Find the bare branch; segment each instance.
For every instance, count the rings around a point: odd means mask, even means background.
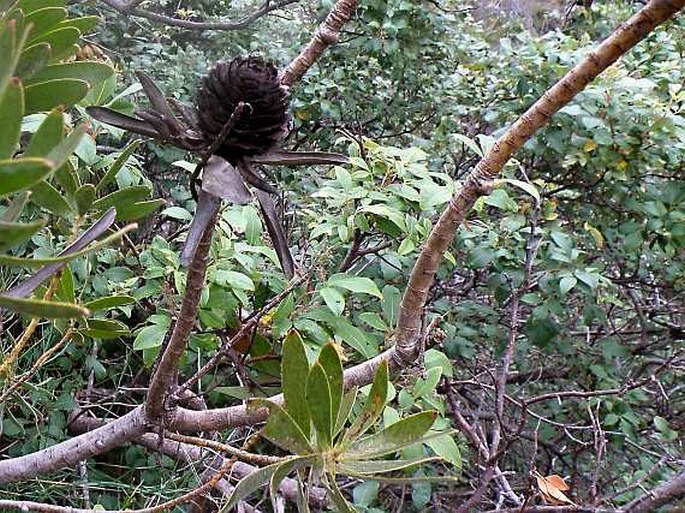
[[[324,21],[315,32],[311,40],[301,52],[288,66],[282,73],[281,80],[283,84],[290,87],[295,83],[299,81],[318,59],[327,48],[338,41],[340,31],[345,23],[352,17],[359,3],[359,0],[338,0]]]
[[[622,513],[646,513],[654,511],[659,507],[679,499],[685,497],[685,470],[662,485],[648,492],[631,502],[624,508]]]
[[[274,11],[293,3],[297,3],[300,0],[285,0],[267,1],[262,4],[258,10],[234,22],[228,21],[194,21],[181,19],[157,13],[136,7],[142,2],[135,0],[127,2],[120,0],[101,0],[106,4],[118,11],[125,14],[147,19],[151,21],[161,23],[170,26],[192,30],[219,30],[226,31],[243,29],[249,26],[260,18]]]

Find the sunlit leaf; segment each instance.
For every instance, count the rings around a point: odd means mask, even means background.
[[[310,416],[306,401],[306,382],[309,372],[309,364],[301,337],[295,330],[290,330],[283,343],[281,366],[282,386],[286,408],[288,412],[307,438],[309,438],[310,430]]]
[[[76,304],[46,301],[35,299],[13,298],[0,295],[0,308],[5,308],[26,315],[33,317],[50,319],[63,318],[70,318],[88,316],[90,312],[85,308]]]
[[[317,440],[323,447],[330,447],[332,439],[332,434],[334,423],[331,393],[327,375],[320,363],[316,362],[312,367],[308,376],[306,386],[306,395],[307,403],[312,421],[316,429],[317,435]]]
[[[402,419],[379,432],[351,443],[345,455],[345,459],[355,459],[376,457],[395,452],[419,441],[427,432],[433,424],[437,415],[436,411],[425,411]]]

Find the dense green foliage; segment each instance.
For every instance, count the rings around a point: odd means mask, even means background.
[[[480,200],[443,258],[426,312],[426,324],[440,315],[423,362],[392,381],[375,433],[425,410],[438,414],[432,429],[452,433],[392,451],[418,465],[392,467],[404,483],[368,480],[368,472],[329,472],[324,484],[366,512],[447,510],[472,493],[483,462],[456,421],[457,409],[477,429],[500,425],[508,442],[498,463],[517,495],[528,496],[530,470],[568,476],[577,504],[608,496],[607,505],[623,505],[642,493],[638,487],[621,490],[642,477],[648,489],[682,471],[685,390],[682,386],[685,284],[685,16],[661,28],[588,87],[517,154],[490,195]],[[192,101],[199,76],[217,59],[255,51],[284,66],[299,50],[330,5],[293,5],[285,16],[261,18],[247,31],[192,32],[123,16],[93,1],[41,13],[38,1],[23,0],[1,20],[0,63],[0,290],[18,284],[44,263],[28,260],[55,256],[115,206],[114,236],[77,256],[35,292],[35,300],[5,305],[20,313],[1,313],[0,342],[5,363],[37,311],[43,319],[30,342],[2,374],[1,443],[3,457],[24,455],[70,437],[69,416],[119,417],[139,403],[156,357],[177,314],[186,280],[178,255],[195,206],[186,183],[195,163],[179,150],[144,141],[88,118],[83,107],[103,104],[130,114],[141,99],[132,71],[143,68],[176,98]],[[272,170],[295,256],[308,279],[260,319],[259,326],[225,366],[206,376],[195,387],[210,409],[280,392],[282,340],[300,336],[310,362],[332,352],[347,366],[373,357],[392,341],[401,294],[422,243],[462,179],[498,135],[604,36],[637,9],[632,2],[594,2],[592,9],[575,8],[565,21],[557,14],[529,31],[514,17],[479,20],[460,2],[436,3],[363,1],[348,31],[292,91],[294,128],[284,146],[302,149],[332,149],[350,155],[350,165]],[[196,328],[182,360],[181,377],[190,377],[255,312],[287,286],[255,205],[229,205],[221,212]],[[131,444],[60,473],[4,488],[3,496],[83,507],[130,508],[160,503],[194,487],[202,470]],[[512,332],[516,340],[503,415],[494,421],[493,380]],[[185,1],[181,15],[224,13],[224,2]],[[74,58],[81,35],[102,46],[107,57]],[[299,452],[268,433],[255,450]],[[600,390],[606,394],[534,399],[544,393]],[[64,26],[73,28],[47,53],[40,45]],[[31,367],[70,330],[74,333],[53,355]],[[482,501],[483,512],[498,503],[494,487]],[[326,442],[315,418],[312,446]],[[355,415],[374,390],[360,390]],[[170,15],[179,13],[177,2],[160,2]],[[96,35],[90,17],[101,16]],[[123,235],[133,219],[139,227]]]

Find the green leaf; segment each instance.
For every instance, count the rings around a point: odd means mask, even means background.
[[[338,351],[334,343],[328,343],[322,348],[317,361],[322,367],[327,377],[331,399],[331,416],[334,427],[337,422],[344,390],[343,373],[343,368]]]
[[[312,457],[300,457],[281,463],[277,463],[256,469],[240,480],[236,485],[228,500],[220,509],[219,513],[228,513],[242,500],[258,490],[263,489],[266,484],[269,483],[276,472],[284,473],[284,465],[290,465],[289,471],[309,465],[312,461]]]
[[[167,316],[159,316],[158,321],[155,323],[140,330],[133,343],[133,350],[141,350],[154,348],[162,345],[171,321]]]
[[[72,131],[61,143],[56,146],[48,153],[47,158],[53,165],[54,169],[58,169],[67,163],[69,158],[74,152],[85,133],[86,129],[86,124],[81,124]]]
[[[283,343],[281,366],[282,382],[282,388],[286,409],[308,439],[310,435],[310,416],[306,401],[306,382],[310,368],[302,339],[297,331],[290,330]]]
[[[452,136],[458,141],[463,144],[472,151],[479,157],[483,157],[483,153],[480,147],[476,141],[464,135],[460,134],[453,134]]]
[[[103,197],[95,201],[92,205],[93,209],[100,211],[115,207],[119,210],[125,205],[135,203],[144,200],[150,196],[152,192],[152,188],[146,185],[142,185],[140,186],[130,186],[114,192]]]
[[[451,378],[454,374],[454,370],[452,364],[447,356],[443,353],[435,349],[430,349],[426,351],[424,358],[424,363],[427,370],[437,367],[441,369],[443,375]]]
[[[321,364],[316,362],[312,367],[308,376],[306,386],[306,395],[307,403],[312,420],[317,432],[317,442],[324,447],[330,447],[332,440],[332,433],[334,424],[331,394],[328,378]]]
[[[319,292],[324,301],[331,311],[336,315],[342,315],[345,305],[345,301],[344,297],[337,289],[330,287],[323,287]]]
[[[32,137],[24,155],[27,157],[42,157],[46,156],[64,140],[64,120],[63,113],[61,108],[55,108],[44,119],[37,130]]]
[[[335,481],[335,477],[326,475],[327,478],[325,484],[328,491],[328,494],[338,512],[339,513],[357,513],[355,509],[348,502],[344,497],[341,492]]]
[[[433,424],[437,415],[436,411],[425,411],[402,419],[379,432],[352,443],[345,454],[345,459],[355,459],[376,457],[395,452],[420,441]]]
[[[130,221],[139,219],[147,216],[161,207],[166,204],[165,199],[154,199],[152,200],[138,202],[121,206],[117,208],[117,221],[123,222],[124,221]]]
[[[411,467],[437,461],[440,458],[422,456],[416,458],[396,460],[345,460],[338,465],[337,469],[340,473],[355,476],[367,476],[401,470]]]
[[[361,330],[349,322],[343,317],[336,317],[327,321],[333,330],[335,335],[339,337],[366,358],[374,356],[377,352],[377,348],[369,337]]]
[[[344,274],[335,274],[330,277],[327,282],[327,285],[331,287],[337,287],[357,293],[365,293],[382,299],[383,297],[380,291],[376,285],[371,279],[363,277],[351,276]]]
[[[364,312],[359,315],[359,319],[370,327],[382,332],[385,332],[389,330],[388,326],[385,323],[377,313],[373,312]]]
[[[0,19],[0,54],[3,60],[3,64],[0,68],[0,98],[3,98],[8,84],[13,76],[21,54],[22,49],[27,37],[28,30],[19,31],[16,20],[8,20]]]
[[[88,308],[92,312],[94,312],[131,304],[135,303],[135,299],[133,297],[125,295],[114,295],[112,296],[102,297],[84,304],[84,307]]]
[[[52,319],[82,317],[87,316],[91,313],[85,308],[76,304],[31,299],[13,298],[0,295],[0,308],[5,308],[31,317]]]
[[[345,434],[345,442],[352,442],[371,428],[380,417],[387,401],[388,385],[388,363],[384,359],[377,368],[371,388],[362,410]]]
[[[213,281],[219,285],[233,289],[253,291],[255,290],[255,285],[251,278],[244,274],[235,271],[223,270],[217,270],[213,275]]]
[[[55,61],[69,55],[74,51],[74,47],[80,38],[81,32],[76,28],[60,24],[54,29],[34,37],[29,37],[29,43],[32,45],[38,43],[46,42],[50,44],[52,51],[51,60]]]
[[[7,159],[11,157],[18,147],[24,108],[23,90],[19,79],[14,78],[9,81],[4,94],[0,101],[0,127],[2,127],[2,133],[0,136],[0,159]]]
[[[25,82],[27,86],[33,84],[63,79],[77,79],[88,83],[89,87],[93,87],[104,81],[115,72],[111,66],[100,62],[84,61],[76,61],[74,62],[62,63],[50,65],[44,68],[38,73]]]
[[[63,7],[65,4],[65,0],[19,0],[14,7],[22,9],[25,13],[30,13],[39,9],[47,7]]]
[[[28,239],[40,229],[45,226],[46,222],[41,220],[29,223],[21,223],[0,221],[0,250],[4,250],[18,245]]]
[[[35,112],[46,111],[60,105],[67,107],[74,105],[86,95],[88,91],[88,83],[82,80],[74,79],[59,79],[33,84],[25,88],[25,114],[30,114]]]
[[[95,339],[106,340],[117,339],[117,338],[130,336],[130,330],[126,325],[118,321],[107,319],[90,319],[87,324],[87,328],[78,330],[85,336],[87,336]]]
[[[141,140],[137,139],[132,142],[122,151],[103,176],[98,183],[95,190],[99,193],[108,185],[115,180],[116,175],[127,162],[131,156],[140,144]]]
[[[576,278],[572,276],[567,276],[562,278],[559,282],[559,288],[561,296],[565,295],[576,286],[577,282]]]
[[[86,34],[96,27],[100,20],[98,16],[93,15],[91,16],[86,16],[65,20],[60,23],[60,27],[71,27],[75,28],[79,30],[81,34]]]
[[[42,180],[50,174],[53,170],[50,162],[41,158],[19,158],[11,160],[0,160],[0,197],[31,187]]]
[[[31,12],[27,13],[26,20],[26,25],[30,24],[32,25],[29,37],[35,38],[49,30],[67,17],[67,10],[62,7],[47,7]]]
[[[264,407],[268,408],[270,413],[267,422],[262,432],[263,436],[282,448],[296,454],[304,455],[313,453],[313,449],[308,439],[295,421],[285,409],[277,404],[265,399],[255,399],[249,402],[249,408],[260,407]]]
[[[358,390],[356,387],[344,394],[340,407],[334,429],[334,438],[341,432],[350,416],[350,415],[356,401]]]
[[[91,208],[93,206],[95,197],[95,185],[88,183],[82,186],[76,191],[74,196],[76,204],[78,214],[81,216],[85,215]],[[103,210],[108,210],[106,209],[100,209]]]
[[[27,48],[22,52],[16,69],[16,76],[21,77],[25,80],[31,77],[45,66],[47,63],[51,54],[51,49],[49,43],[38,43]]]
[[[15,222],[20,216],[22,212],[28,201],[30,194],[27,190],[22,193],[15,195],[5,210],[0,216],[0,221],[11,222]]]
[[[56,188],[46,181],[42,181],[31,188],[31,201],[37,205],[60,217],[69,217],[73,212],[72,207],[66,199]]]
[[[501,183],[507,183],[516,187],[517,187],[525,192],[535,199],[537,203],[540,203],[541,199],[539,192],[533,184],[519,180],[505,178],[495,179],[495,185],[499,185]]]
[[[445,434],[445,435],[430,438],[424,442],[436,455],[452,464],[456,468],[460,469],[462,465],[462,461],[460,451],[452,435],[450,434]]]
[[[382,311],[385,319],[389,326],[393,329],[396,325],[399,314],[399,307],[401,299],[401,292],[395,287],[387,284],[383,289]]]

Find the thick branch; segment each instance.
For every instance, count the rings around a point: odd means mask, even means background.
[[[75,437],[40,451],[24,456],[0,461],[0,483],[8,483],[32,478],[39,475],[49,473],[65,467],[75,466],[78,462],[92,457],[124,444],[142,435],[146,430],[146,424],[142,408],[137,408],[124,416],[90,432]]]
[[[568,103],[594,79],[631,48],[644,38],[658,25],[666,21],[685,6],[685,0],[653,0],[590,53],[549,90],[525,113],[519,118],[493,146],[466,179],[461,189],[452,199],[431,233],[421,252],[413,269],[401,303],[397,331],[397,353],[403,365],[415,360],[419,351],[422,312],[439,263],[452,240],[457,229],[477,199],[489,192],[488,184],[500,171],[517,150],[538,130],[546,124],[551,116]]]
[[[170,26],[193,30],[234,30],[243,29],[249,26],[258,19],[271,12],[293,3],[300,1],[298,0],[279,0],[272,2],[268,1],[263,3],[261,7],[256,11],[234,22],[228,21],[194,21],[181,19],[168,16],[143,9],[137,7],[140,1],[131,1],[127,2],[120,0],[101,0],[106,4],[118,11],[125,14],[147,19],[151,21],[161,23]]]
[[[209,262],[208,255],[215,224],[216,216],[208,224],[197,248],[187,274],[186,288],[181,309],[168,343],[161,358],[155,373],[152,378],[147,396],[145,408],[146,419],[157,420],[162,416],[166,398],[170,387],[176,384],[178,364],[185,348],[186,342],[195,323],[199,307],[201,293],[203,288],[206,270]]]
[[[662,485],[654,489],[647,492],[627,505],[623,510],[624,513],[648,513],[665,504],[671,503],[678,499],[685,497],[685,472],[682,472]]]
[[[335,5],[322,24],[317,29],[311,40],[301,52],[288,66],[283,72],[281,76],[281,80],[283,84],[290,87],[295,83],[300,80],[327,48],[338,41],[340,31],[345,23],[352,17],[359,3],[359,0],[338,0]]]

